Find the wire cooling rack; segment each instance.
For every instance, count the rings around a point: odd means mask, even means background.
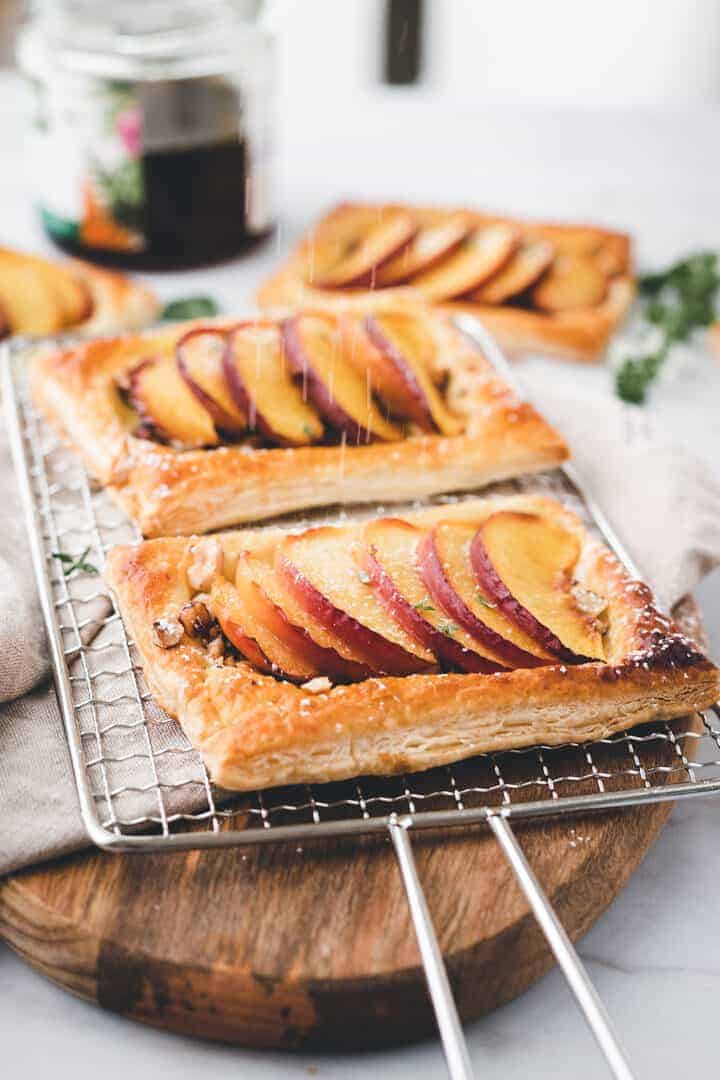
[[[140,539],[134,527],[105,490],[93,483],[79,458],[36,412],[29,398],[25,376],[29,352],[44,347],[16,341],[5,347],[3,382],[10,437],[28,524],[31,546],[84,823],[93,841],[103,849],[121,851],[195,848],[317,838],[350,833],[389,832],[400,864],[451,1077],[472,1077],[460,1024],[413,860],[409,831],[484,822],[491,828],[517,876],[615,1076],[632,1076],[585,971],[517,844],[510,825],[513,820],[614,808],[720,792],[720,718],[716,710],[671,723],[656,723],[597,742],[485,755],[453,766],[401,777],[276,789],[238,797],[217,789],[178,725],[156,706],[146,686],[137,654],[98,572],[111,546]],[[638,573],[599,508],[592,505],[571,468],[503,487],[552,490],[586,514],[632,571]],[[514,376],[496,345],[476,320],[461,319],[459,325],[510,383]],[[70,556],[81,564],[71,571]]]

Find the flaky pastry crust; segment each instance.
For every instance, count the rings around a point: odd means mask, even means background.
[[[529,404],[521,402],[469,341],[442,318],[440,331],[447,336],[448,404],[467,419],[464,433],[456,437],[422,434],[393,443],[260,449],[245,445],[181,451],[132,435],[137,418],[122,402],[116,385],[119,377],[145,357],[173,349],[176,341],[193,325],[208,325],[207,320],[125,337],[105,339],[38,354],[31,363],[31,387],[34,401],[64,432],[83,457],[90,471],[111,490],[146,536],[185,535],[280,515],[294,510],[338,503],[397,502],[439,493],[476,489],[486,484],[555,466],[568,456],[565,442]],[[211,325],[228,327],[236,320],[215,320]]]
[[[597,306],[552,313],[535,310],[511,304],[493,306],[462,299],[443,303],[438,307],[450,313],[476,315],[509,353],[537,352],[575,361],[597,361],[611,335],[627,313],[635,294],[630,241],[627,235],[593,226],[529,222],[464,210],[472,225],[479,226],[502,223],[517,226],[528,239],[597,243],[598,255],[609,275],[607,296]],[[342,204],[332,210],[312,229],[286,263],[261,286],[256,295],[259,306],[267,308],[320,305],[331,308],[373,310],[402,303],[422,302],[422,296],[410,285],[371,289],[321,289],[308,284],[305,278],[310,253],[319,236],[341,226],[344,218],[362,208],[361,204]],[[374,208],[378,215],[398,209],[409,209],[421,224],[430,224],[441,216],[457,212],[457,208],[404,207],[398,204],[384,204]]]
[[[139,329],[150,324],[158,315],[160,306],[158,299],[150,289],[120,273],[101,268],[81,260],[72,260],[71,265],[73,271],[88,289],[92,305],[90,315],[76,328],[84,333],[100,334]]]
[[[466,501],[402,515],[407,521],[474,520],[502,508],[545,514],[582,537],[582,553],[575,573],[579,584],[608,600],[608,629],[604,637],[607,663],[560,664],[491,674],[438,674],[375,678],[318,692],[261,674],[244,661],[226,665],[186,637],[177,647],[164,649],[153,642],[152,622],[175,612],[194,595],[188,583],[188,571],[198,558],[198,546],[216,541],[170,538],[117,548],[109,554],[105,575],[116,596],[129,633],[139,650],[148,684],[162,707],[180,722],[192,744],[200,751],[215,781],[228,789],[247,790],[298,782],[324,782],[365,774],[386,775],[429,768],[481,753],[541,744],[556,745],[600,739],[650,720],[677,718],[709,705],[719,694],[718,672],[668,618],[658,614],[647,586],[631,579],[613,555],[586,532],[577,518],[555,501],[542,496],[520,495]],[[284,534],[279,527],[270,527],[221,535],[226,574],[231,575],[238,552]]]

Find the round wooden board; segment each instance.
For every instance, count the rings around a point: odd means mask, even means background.
[[[301,852],[285,845],[181,854],[120,856],[100,853],[68,859],[0,882],[0,933],[26,960],[58,984],[119,1013],[169,1030],[256,1046],[366,1047],[427,1036],[434,1024],[404,893],[392,850],[386,840],[306,844]],[[413,836],[418,868],[463,1019],[472,1019],[517,995],[549,969],[553,960],[507,865],[487,829],[481,826],[437,837]],[[663,825],[671,806],[661,803],[644,810],[538,824],[517,830],[524,850],[573,940],[585,933],[624,885]]]
[[[421,1038],[434,1031],[434,1021],[398,868],[387,837],[348,840],[159,855],[86,854],[0,880],[0,935],[27,961],[58,984],[111,1010],[156,1026],[196,1036],[267,1047],[366,1047]],[[552,966],[552,956],[494,839],[485,826],[411,835],[419,871],[462,1018],[471,1020],[518,995]],[[617,895],[658,835],[672,807],[669,803],[569,820],[556,818],[516,828],[522,847],[572,939],[581,937]],[[678,762],[675,746],[662,738],[634,744],[646,768],[659,783]],[[592,753],[601,771],[621,773],[609,786],[628,786],[628,746],[598,746]],[[554,776],[578,774],[580,749],[548,752]],[[692,717],[674,723],[676,733],[691,730]],[[592,790],[586,785],[563,785],[563,794]],[[508,755],[508,768],[522,768],[520,755]],[[482,766],[464,763],[466,781]],[[515,793],[527,799],[540,796],[533,787]]]

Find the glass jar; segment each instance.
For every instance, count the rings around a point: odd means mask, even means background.
[[[136,268],[175,268],[225,259],[249,248],[272,229],[271,154],[273,44],[269,33],[250,21],[260,4],[233,0],[45,0],[19,38],[18,60],[36,91],[30,174],[45,228],[56,243],[70,253]]]

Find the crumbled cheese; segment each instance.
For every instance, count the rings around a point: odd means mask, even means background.
[[[193,544],[190,549],[192,559],[187,572],[187,578],[190,588],[196,591],[204,591],[210,588],[214,578],[222,572],[223,558],[222,546],[217,539],[204,539]]]
[[[153,626],[153,640],[155,645],[165,649],[174,647],[178,645],[184,636],[184,629],[182,624],[177,618],[170,618],[162,617],[154,621]]]
[[[318,676],[303,684],[301,688],[309,693],[314,694],[326,692],[332,689],[332,684],[328,678],[324,676]]]
[[[608,603],[607,599],[577,583],[572,586],[571,592],[578,608],[586,614],[595,617],[601,614],[607,607]]]

